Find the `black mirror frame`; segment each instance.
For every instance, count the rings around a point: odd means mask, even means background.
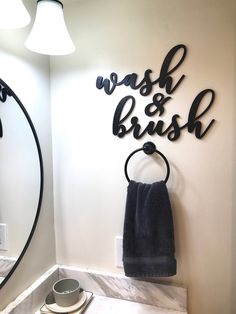
[[[12,268],[4,279],[0,284],[0,289],[4,286],[16,269],[22,259],[28,248],[34,234],[38,221],[41,209],[41,207],[43,196],[44,177],[43,162],[42,154],[41,150],[40,145],[36,131],[32,121],[27,111],[20,100],[19,99],[9,86],[1,79],[0,80],[0,86],[1,86],[6,89],[8,95],[13,97],[21,109],[30,126],[36,144],[39,161],[40,173],[40,188],[38,201],[36,214],[34,220],[31,230],[31,231],[21,253]]]

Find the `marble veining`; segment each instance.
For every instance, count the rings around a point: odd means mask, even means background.
[[[3,256],[0,256],[0,277],[5,277],[9,272],[11,270],[17,259],[15,258],[11,258]]]
[[[55,265],[36,281],[1,312],[1,314],[28,314],[39,313],[40,308],[44,302],[47,295],[51,290],[53,285],[58,279],[66,277],[75,278],[79,280],[83,288],[94,293],[94,298],[86,310],[86,314],[118,314],[122,313],[137,314],[187,314],[186,305],[186,289],[169,285],[160,284],[139,280],[131,279],[121,275],[94,272],[72,267],[61,266]]]
[[[159,308],[155,306],[143,304],[141,304],[129,301],[111,298],[100,296],[95,296],[93,300],[88,307],[86,311],[86,314],[119,314],[123,313],[136,314],[182,314],[187,312],[185,312],[176,311],[165,309]]]
[[[51,290],[53,285],[59,278],[58,265],[55,265],[45,273],[37,280],[27,289],[22,293],[2,311],[0,313],[3,314],[32,314],[44,303],[45,297]]]
[[[159,284],[151,282],[128,278],[121,275],[107,274],[91,272],[74,267],[60,266],[59,273],[60,278],[71,277],[79,280],[83,288],[94,293],[99,296],[103,296],[135,302],[155,306],[161,308],[183,312],[186,312],[187,304],[187,292],[185,288],[169,285]]]

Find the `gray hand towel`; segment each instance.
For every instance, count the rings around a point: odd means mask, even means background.
[[[129,277],[159,277],[172,276],[176,274],[176,262],[174,254],[175,250],[173,222],[171,206],[167,189],[164,181],[148,184],[139,183],[131,180],[128,187],[124,225],[123,242],[123,260],[125,275]]]

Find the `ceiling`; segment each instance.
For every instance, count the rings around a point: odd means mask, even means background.
[[[64,4],[73,3],[74,2],[78,2],[82,0],[59,0]]]

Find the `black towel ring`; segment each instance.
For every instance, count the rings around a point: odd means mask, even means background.
[[[155,144],[152,142],[146,142],[143,146],[142,148],[137,149],[130,154],[127,159],[125,163],[124,169],[126,178],[128,182],[130,182],[130,178],[129,178],[127,169],[128,163],[131,157],[136,153],[142,150],[148,155],[150,155],[154,153],[154,152],[158,154],[162,157],[165,162],[167,170],[166,178],[165,178],[164,182],[167,183],[170,173],[170,167],[167,159],[164,155],[164,154],[157,150]]]

